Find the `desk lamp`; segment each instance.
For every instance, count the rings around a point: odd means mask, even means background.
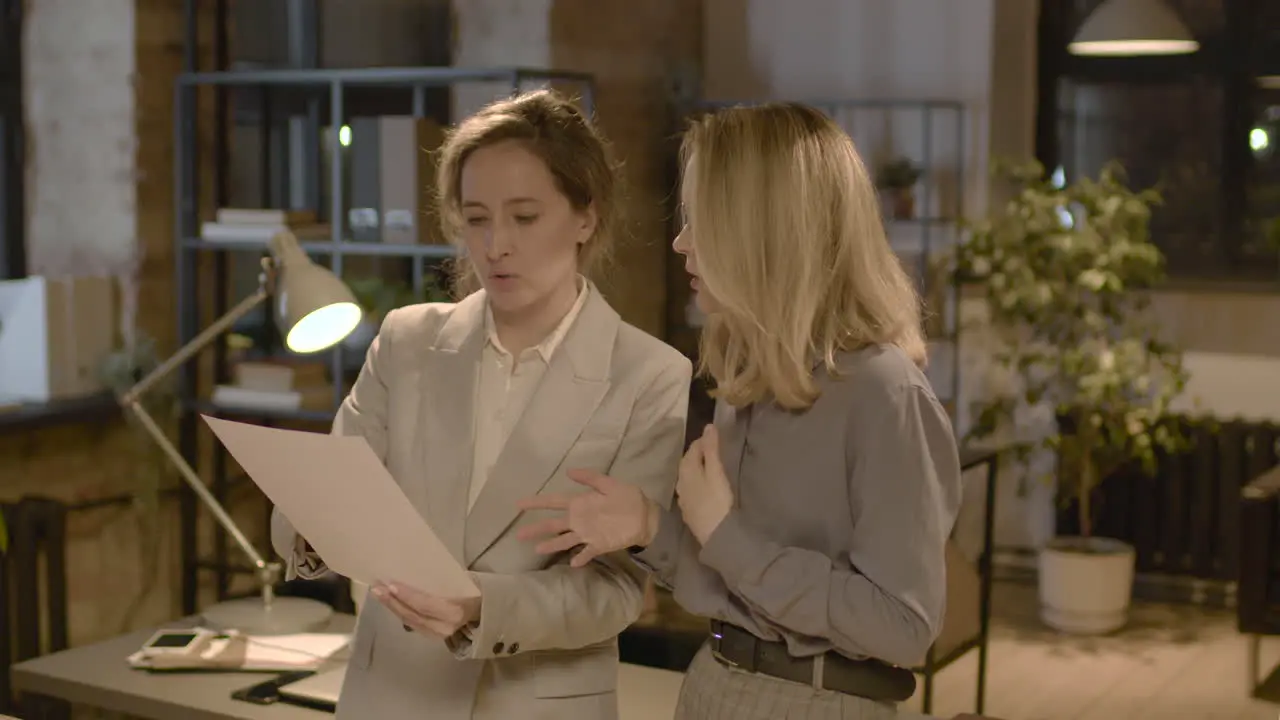
[[[275,597],[274,586],[281,578],[282,564],[267,560],[258,552],[140,402],[150,388],[230,329],[234,323],[274,294],[278,300],[276,318],[289,349],[298,353],[314,353],[330,347],[346,338],[360,323],[363,314],[350,291],[333,272],[312,262],[291,233],[282,232],[271,238],[268,256],[263,258],[258,290],[214,322],[120,397],[118,402],[137,419],[170,460],[187,483],[254,566],[261,588],[260,597],[229,601],[206,608],[201,614],[206,624],[218,629],[233,629],[252,634],[282,634],[323,629],[333,612],[325,603],[303,598]]]

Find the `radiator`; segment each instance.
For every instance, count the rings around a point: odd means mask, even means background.
[[[1280,462],[1280,424],[1174,416],[1168,421],[1184,433],[1190,444],[1182,453],[1160,455],[1154,474],[1149,475],[1136,468],[1118,472],[1105,479],[1095,491],[1094,534],[1123,540],[1135,546],[1137,573],[1233,583],[1238,577],[1240,558],[1240,489]],[[1058,534],[1072,534],[1079,531],[1074,502],[1060,510],[1057,520]]]
[[[8,554],[0,554],[0,651],[0,712],[27,718],[46,720],[69,717],[69,711],[65,704],[44,698],[16,698],[11,685],[9,668],[12,664],[68,648],[68,618],[65,554],[66,506],[58,502],[42,498],[25,498],[15,503],[0,503],[9,533]]]

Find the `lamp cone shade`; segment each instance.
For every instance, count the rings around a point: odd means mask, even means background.
[[[307,256],[291,233],[283,232],[272,237],[271,250],[280,271],[276,286],[277,302],[277,319],[287,347],[295,353],[314,353],[331,347],[346,338],[360,324],[363,314],[350,289],[330,270],[316,264]]]
[[[1199,44],[1174,12],[1161,0],[1105,0],[1085,21],[1068,47],[1070,54],[1086,56],[1140,56],[1184,54],[1198,51]]]

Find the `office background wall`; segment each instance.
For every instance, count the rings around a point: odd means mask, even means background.
[[[943,4],[932,0],[796,0],[783,4],[762,0],[705,0],[704,91],[712,99],[750,99],[945,98],[963,101],[968,111],[968,145],[962,149],[968,180],[965,195],[969,213],[977,214],[1003,199],[987,183],[990,156],[1033,157],[1035,146],[1038,3],[1021,0],[971,0]],[[1280,316],[1280,291],[1218,284],[1182,285],[1158,294],[1153,305],[1166,334],[1186,348],[1191,380],[1182,408],[1224,417],[1280,418],[1280,386],[1267,378],[1280,377],[1280,324],[1259,322],[1260,318]],[[1034,483],[1020,489],[1017,470],[1006,468],[1001,483],[996,543],[1006,547],[1035,547],[1053,532],[1052,489]],[[982,392],[985,375],[982,358],[989,349],[981,331],[965,331],[962,391],[969,396]],[[979,308],[966,304],[966,315],[980,325]]]
[[[793,0],[783,6],[770,0],[653,0],[639,5],[621,0],[469,0],[453,6],[452,60],[459,65],[528,64],[591,71],[599,78],[599,116],[626,165],[633,203],[632,231],[606,292],[629,320],[656,334],[664,333],[669,283],[667,205],[670,145],[679,112],[671,98],[697,92],[713,99],[932,97],[964,101],[969,125],[962,153],[968,170],[967,207],[974,214],[1001,198],[987,191],[988,155],[1028,156],[1033,152],[1036,4],[1025,0],[976,0],[940,4],[933,0]],[[28,169],[28,247],[34,271],[67,263],[94,263],[137,278],[141,328],[172,349],[172,80],[182,66],[183,30],[179,3],[168,0],[30,0],[24,61],[31,154]],[[1280,386],[1266,379],[1280,375],[1280,326],[1260,324],[1257,319],[1280,315],[1280,295],[1204,288],[1163,292],[1156,303],[1168,332],[1188,348],[1193,380],[1188,402],[1222,415],[1273,416],[1280,412]],[[95,430],[65,428],[0,437],[0,491],[6,498],[36,492],[70,500],[115,494],[131,487],[124,455],[132,438],[114,426]],[[142,581],[136,526],[121,509],[75,519],[71,540],[72,632],[74,642],[115,633]],[[1035,546],[1052,528],[1050,494],[1042,488],[1020,497],[1005,478],[997,538],[1000,545]],[[372,32],[358,40],[322,29],[322,56],[334,62],[371,65],[416,61],[413,33],[395,34],[384,61],[375,49],[381,35]],[[176,579],[169,551],[135,622],[157,622],[175,612]],[[965,391],[982,391],[981,333],[966,334]],[[408,13],[445,0],[362,0],[364,12]],[[350,14],[357,0],[322,0],[331,26]],[[455,95],[456,112],[486,98]],[[176,545],[172,526],[159,535],[168,548]],[[200,55],[212,56],[212,37],[203,37]]]
[[[28,93],[43,105],[27,114],[31,145],[51,145],[31,156],[29,185],[41,199],[27,202],[33,272],[53,267],[56,262],[89,262],[138,281],[138,324],[166,350],[174,350],[172,82],[183,66],[182,3],[171,0],[110,0],[88,3],[65,0],[30,0],[26,55]],[[701,59],[700,3],[695,0],[652,0],[640,6],[619,0],[469,0],[453,6],[453,64],[476,66],[522,64],[591,71],[597,77],[599,118],[624,163],[632,204],[630,229],[618,256],[605,290],[626,319],[657,335],[664,331],[668,237],[665,216],[667,143],[676,125],[669,99],[671,78],[697,76]],[[75,515],[69,538],[70,630],[73,644],[113,635],[125,624],[159,623],[178,612],[177,532],[167,511],[155,541],[162,546],[160,571],[151,574],[141,566],[145,541],[127,506]],[[118,424],[95,428],[62,427],[0,436],[0,497],[37,493],[71,501],[114,495],[134,488],[129,455],[137,440]],[[424,5],[438,9],[444,0],[319,0],[322,64],[385,65],[426,62],[411,33],[368,32],[355,36],[335,31],[358,15],[376,28],[396,24],[391,18],[420,17]],[[269,62],[281,48],[249,33],[237,49],[234,31],[230,57]],[[209,68],[214,48],[211,20],[216,3],[202,1],[201,67]],[[202,152],[212,154],[212,102],[201,102]],[[234,512],[256,531],[262,510],[233,500]],[[284,5],[286,0],[261,0],[261,4]],[[87,154],[97,154],[92,166],[84,165]]]

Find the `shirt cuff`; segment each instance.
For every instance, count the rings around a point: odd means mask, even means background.
[[[658,530],[652,542],[646,547],[630,549],[630,553],[634,562],[652,574],[660,584],[668,584],[670,572],[677,560],[683,526],[677,519],[674,512],[660,508]]]
[[[746,580],[760,575],[762,570],[756,564],[770,557],[762,539],[746,525],[737,511],[731,510],[712,533],[699,552],[699,561],[718,572],[729,587],[737,587]]]
[[[460,630],[446,640],[446,645],[458,659],[487,659],[515,654],[520,651],[519,641],[505,637],[504,621],[512,617],[516,609],[512,606],[519,594],[518,578],[510,575],[473,572],[471,576],[481,591],[481,608],[479,621]]]
[[[295,550],[293,556],[293,564],[294,574],[299,578],[306,580],[317,580],[328,574],[329,570],[320,557],[300,535],[296,541]]]

